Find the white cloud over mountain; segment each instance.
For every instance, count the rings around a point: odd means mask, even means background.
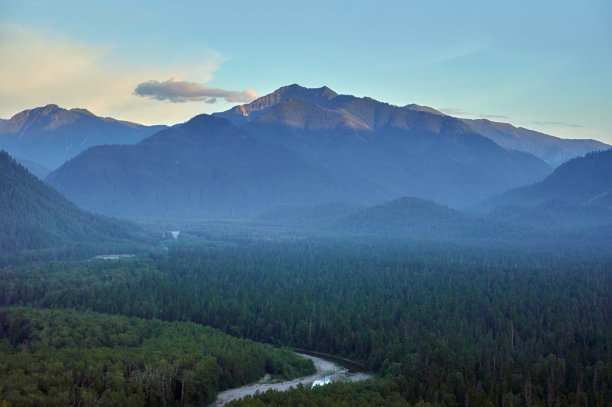
[[[215,102],[223,108],[230,103],[240,103],[253,100],[257,95],[250,89],[241,92],[210,88],[200,84],[213,80],[213,72],[218,70],[223,57],[217,51],[206,49],[194,54],[199,58],[185,61],[172,61],[163,65],[133,58],[129,60],[119,57],[120,53],[113,44],[93,44],[73,40],[57,33],[10,23],[0,23],[0,77],[2,81],[0,88],[0,117],[6,119],[22,110],[53,103],[66,108],[79,107],[87,108],[95,114],[151,124],[183,122],[200,113],[211,113],[215,108],[210,103]],[[196,79],[192,82],[171,80],[163,82],[142,82],[143,78],[174,77]],[[134,92],[135,86],[157,92],[152,99],[141,97]],[[179,99],[204,101],[209,103],[161,103],[157,100],[179,101]]]
[[[152,80],[145,82],[139,84],[133,92],[137,95],[158,100],[168,100],[176,103],[196,101],[205,101],[209,103],[215,103],[218,98],[222,98],[231,103],[249,103],[258,97],[257,93],[251,89],[247,89],[241,92],[236,91],[211,88],[201,84],[193,82],[184,81],[177,78],[172,78],[166,81],[160,82],[156,80]]]

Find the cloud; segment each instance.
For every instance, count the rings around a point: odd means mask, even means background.
[[[465,111],[459,108],[444,108],[439,110],[446,115],[454,116],[473,117],[491,119],[508,119],[508,117],[503,115],[487,114],[476,114]]]
[[[525,124],[530,124],[544,126],[550,126],[548,125],[576,128],[582,128],[585,126],[578,124],[555,121],[532,121]]]
[[[168,100],[175,103],[179,103],[197,101],[205,101],[208,103],[215,103],[218,97],[224,99],[229,103],[247,103],[252,101],[258,97],[256,92],[248,88],[242,92],[236,91],[211,88],[201,84],[193,82],[183,81],[177,78],[172,78],[168,80],[161,82],[154,80],[147,81],[139,84],[134,91],[136,95],[157,100]]]
[[[508,117],[503,115],[488,115],[480,114],[482,115],[477,115],[483,118],[490,119],[508,119]]]
[[[54,31],[39,29],[0,21],[0,77],[2,81],[0,88],[0,117],[7,118],[23,110],[53,103],[65,108],[86,108],[95,114],[147,124],[171,124],[183,122],[198,114],[224,110],[233,106],[223,97],[216,98],[216,105],[201,103],[160,103],[156,99],[144,98],[134,94],[134,87],[145,78],[168,78],[176,76],[203,83],[211,80],[225,58],[217,51],[206,48],[191,49],[186,60],[173,60],[160,64],[139,49],[122,49],[120,44],[94,44],[74,40]],[[211,102],[216,97],[210,97],[205,100]]]
[[[443,108],[438,110],[447,115],[454,116],[473,116],[473,114],[466,112],[461,109],[453,108]]]

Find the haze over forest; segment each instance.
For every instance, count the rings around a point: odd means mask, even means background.
[[[612,403],[612,141],[611,108],[612,30],[606,18],[612,11],[607,2],[493,5],[471,0],[460,5],[338,3],[206,5],[190,1],[175,9],[163,4],[83,4],[67,1],[1,4],[0,13],[0,167],[0,402],[8,406],[74,405],[195,406],[604,406]]]

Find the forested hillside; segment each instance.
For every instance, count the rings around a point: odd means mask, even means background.
[[[32,175],[5,152],[0,150],[0,231],[0,265],[23,262],[29,259],[68,257],[98,254],[96,252],[141,250],[152,242],[151,238],[145,234],[141,228],[133,223],[92,214],[81,210],[57,192]]]
[[[1,270],[0,277],[0,304],[79,309],[172,321],[186,320],[219,328],[229,334],[278,345],[293,346],[343,356],[365,364],[382,375],[383,383],[369,388],[389,404],[394,397],[402,406],[422,401],[444,406],[489,405],[562,406],[571,405],[604,406],[612,400],[612,319],[610,260],[605,252],[547,249],[480,248],[454,245],[436,246],[366,241],[361,243],[306,241],[259,244],[248,246],[227,245],[196,249],[174,248],[168,256],[118,262],[37,264]],[[341,385],[342,400],[356,400],[365,397],[363,385]],[[332,394],[299,390],[307,399],[320,401]],[[296,393],[274,396],[285,401],[270,405],[296,405],[288,402]]]
[[[185,322],[167,322],[68,310],[44,310],[29,308],[10,307],[0,309],[0,400],[12,406],[95,405],[150,406],[205,406],[215,400],[218,391],[257,380],[268,373],[280,378],[289,378],[312,373],[314,368],[310,360],[298,357],[295,353],[246,340],[233,338],[217,330]]]
[[[558,167],[553,173],[540,182],[513,189],[483,202],[480,206],[484,208],[493,208],[508,205],[515,205],[534,206],[550,200],[562,200],[572,204],[579,205],[611,207],[610,198],[612,191],[612,148],[604,151],[592,152],[582,157],[575,158]]]

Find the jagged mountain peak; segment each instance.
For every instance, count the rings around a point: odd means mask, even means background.
[[[41,165],[47,168],[56,168],[64,162],[91,146],[106,144],[133,144],[151,135],[166,127],[164,126],[145,126],[140,124],[117,120],[113,118],[97,116],[87,109],[79,108],[65,109],[53,103],[43,106],[25,110],[16,114],[9,120],[0,122],[0,146],[23,163],[29,163],[27,168],[34,169]]]
[[[79,112],[69,110],[62,108],[55,104],[48,104],[48,105],[22,111],[12,116],[10,120],[4,122],[0,128],[0,132],[5,133],[17,133],[23,131],[26,127],[29,129],[46,130],[50,125],[52,129],[61,123],[66,123],[75,121],[79,117]]]
[[[371,130],[371,128],[360,120],[347,112],[329,109],[317,104],[312,103],[300,98],[289,98],[272,106],[264,113],[254,120],[255,123],[281,125],[304,130],[335,130],[342,129],[365,130]]]
[[[225,118],[237,124],[242,124],[253,120],[260,116],[270,108],[275,105],[283,101],[294,98],[302,99],[308,102],[322,106],[329,106],[330,102],[339,95],[328,87],[324,86],[319,88],[307,88],[297,84],[290,85],[281,87],[269,94],[261,97],[250,103],[242,105],[236,106],[228,111],[216,113],[214,115]]]
[[[416,108],[407,108],[389,104],[372,98],[338,94],[326,86],[318,88],[306,88],[295,83],[281,88],[248,104],[237,106],[227,111],[213,114],[216,116],[225,118],[236,124],[241,125],[251,122],[286,125],[294,128],[314,130],[346,129],[361,130],[369,130],[385,128],[400,128],[404,130],[418,128],[439,134],[444,129],[467,131],[472,131],[457,119],[440,113],[435,114],[424,107]]]
[[[328,87],[324,86],[317,88],[308,88],[295,83],[293,84],[281,87],[271,93],[280,95],[285,94],[292,94],[290,95],[309,93],[313,94],[326,95],[332,98],[339,95]]]

